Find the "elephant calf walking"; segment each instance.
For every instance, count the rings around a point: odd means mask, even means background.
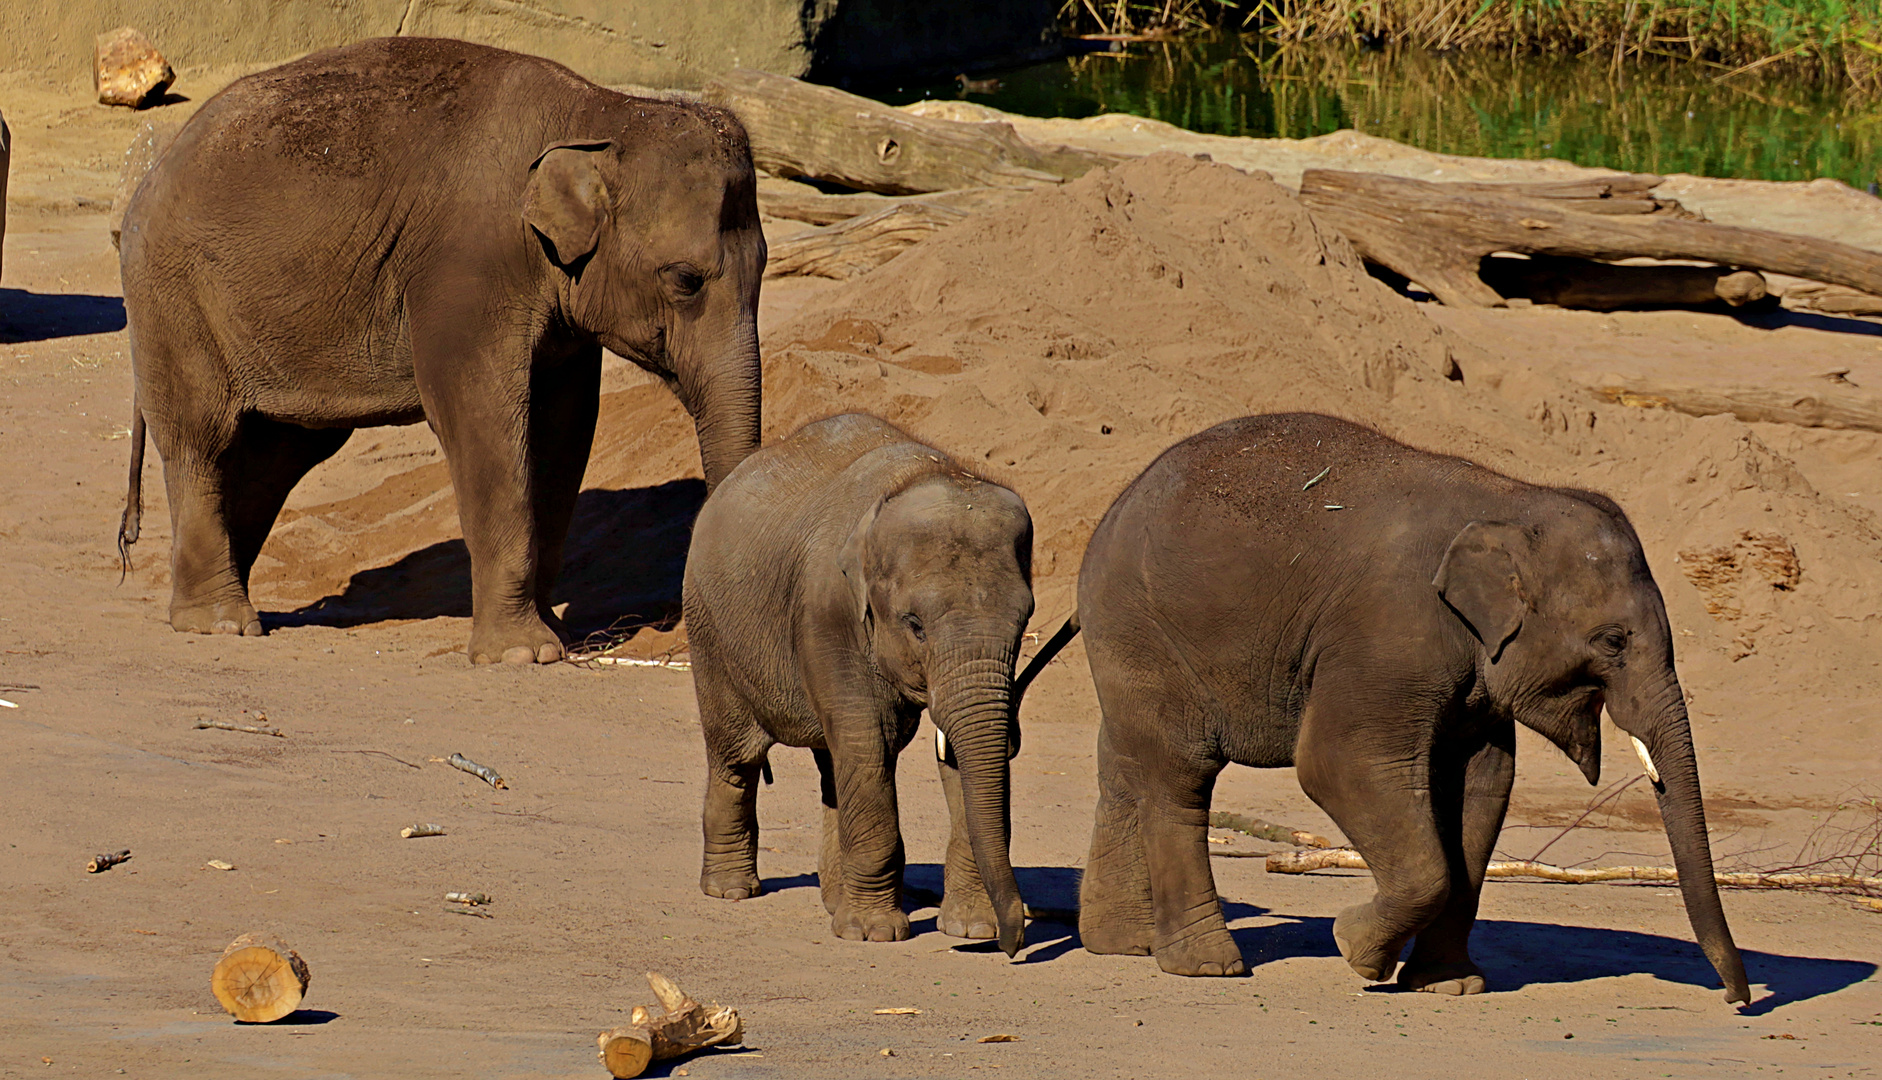
[[[1221,976],[1246,970],[1220,911],[1205,841],[1213,782],[1225,764],[1296,768],[1303,788],[1343,829],[1374,871],[1376,898],[1340,913],[1333,930],[1342,956],[1367,980],[1390,978],[1405,944],[1416,941],[1397,981],[1408,988],[1458,994],[1485,988],[1467,948],[1483,878],[1509,802],[1517,722],[1545,735],[1596,780],[1603,704],[1649,764],[1692,926],[1732,1001],[1748,1001],[1747,981],[1715,888],[1694,750],[1663,603],[1631,525],[1617,506],[1598,494],[1525,485],[1462,460],[1413,450],[1365,428],[1319,415],[1249,417],[1220,424],[1168,450],[1120,495],[1095,531],[1080,569],[1078,614],[1103,715],[1098,745],[1099,794],[1092,848],[1082,885],[1080,931],[1086,948],[1099,953],[1154,954],[1166,972]]]
[[[904,857],[895,792],[895,758],[914,736],[925,705],[945,740],[940,771],[953,818],[939,926],[953,936],[995,938],[1010,957],[1022,944],[1023,908],[1009,859],[1009,756],[1018,746],[1011,701],[1017,648],[1034,605],[1030,585],[1032,522],[1022,499],[872,416],[849,414],[822,420],[748,458],[715,490],[698,517],[686,567],[683,602],[708,761],[701,888],[710,895],[738,900],[758,894],[756,792],[772,744],[812,748],[822,779],[824,838],[819,873],[824,901],[839,937],[874,941],[905,940],[910,928],[900,903]]]

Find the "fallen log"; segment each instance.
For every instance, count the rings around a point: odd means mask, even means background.
[[[217,999],[237,1021],[253,1023],[268,1023],[289,1015],[298,1008],[311,981],[310,969],[300,955],[281,941],[250,932],[236,938],[225,950],[212,971],[212,990]]]
[[[1673,867],[1631,866],[1567,868],[1533,861],[1492,861],[1486,871],[1486,878],[1533,878],[1571,884],[1614,882],[1677,883],[1679,875]],[[1882,891],[1882,878],[1832,873],[1758,872],[1714,872],[1718,886],[1725,888],[1765,889],[1834,888]],[[1302,874],[1325,869],[1369,869],[1362,855],[1349,848],[1278,852],[1268,855],[1265,868],[1269,873]]]
[[[1303,174],[1301,200],[1315,216],[1343,232],[1364,259],[1420,284],[1447,306],[1504,306],[1504,298],[1478,276],[1484,259],[1497,251],[1611,261],[1632,257],[1695,260],[1789,275],[1882,295],[1882,255],[1840,243],[1763,230],[1717,225],[1667,214],[1599,215],[1575,211],[1574,201],[1487,190],[1483,184],[1464,187],[1383,175],[1310,169]]]
[[[827,194],[803,182],[766,177],[759,180],[758,199],[761,215],[766,218],[802,221],[814,225],[828,225],[896,206],[914,202],[971,213],[1001,208],[1024,196],[1028,189],[995,187],[970,188],[908,196],[890,196],[871,193]]]
[[[1837,315],[1856,316],[1882,316],[1882,297],[1872,296],[1839,286],[1805,283],[1785,290],[1782,299],[1784,308]]]
[[[816,276],[843,280],[874,269],[934,232],[965,219],[968,213],[924,202],[907,202],[784,238],[769,248],[765,277]]]
[[[629,1025],[602,1032],[598,1037],[598,1058],[616,1080],[640,1076],[652,1061],[676,1058],[718,1045],[738,1045],[742,1040],[742,1023],[735,1009],[722,1006],[704,1007],[659,973],[647,972],[646,977],[660,1003],[662,1014],[656,1014],[646,1006],[634,1006]]]
[[[1637,407],[1666,408],[1696,416],[1728,414],[1747,422],[1768,422],[1835,429],[1850,429],[1882,432],[1882,394],[1866,392],[1841,377],[1841,372],[1831,372],[1822,389],[1802,390],[1762,385],[1724,385],[1708,386],[1675,384],[1649,378],[1602,374],[1593,380],[1588,390],[1599,401]]]
[[[1565,181],[1525,182],[1452,182],[1445,185],[1456,190],[1516,195],[1554,200],[1581,212],[1610,215],[1652,214],[1663,213],[1695,220],[1699,217],[1686,210],[1676,200],[1655,198],[1650,190],[1665,182],[1665,178],[1655,174],[1615,174],[1608,176]]]
[[[811,178],[859,190],[895,195],[978,187],[1019,187],[1058,183],[1123,159],[1115,156],[1060,147],[1038,147],[1026,142],[1005,122],[965,123],[919,117],[837,89],[747,69],[735,69],[707,83],[703,98],[736,113],[748,131],[755,165],[778,176]]]
[[[1318,849],[1333,848],[1333,844],[1325,838],[1308,832],[1274,824],[1261,819],[1253,818],[1227,811],[1212,811],[1209,816],[1209,827],[1239,832],[1260,839]]]
[[[1742,307],[1765,299],[1770,294],[1764,277],[1755,271],[1684,265],[1616,265],[1585,260],[1544,256],[1529,258],[1489,258],[1482,261],[1480,275],[1483,282],[1507,300],[1519,298],[1574,309],[1602,311],[1661,308]]]

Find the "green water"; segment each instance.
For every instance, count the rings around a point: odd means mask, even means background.
[[[1114,111],[1146,116],[1201,132],[1225,135],[1302,138],[1352,128],[1437,152],[1508,158],[1555,158],[1618,170],[1780,180],[1833,177],[1866,189],[1882,169],[1882,105],[1798,80],[1752,74],[1721,80],[1718,69],[1670,61],[1630,62],[1614,71],[1605,58],[1554,58],[1468,52],[1364,51],[1301,47],[1278,49],[1265,39],[1232,37],[1206,41],[1133,46],[1123,54],[1095,54],[998,73],[999,90],[964,95],[970,100],[1024,115],[1081,117]],[[952,85],[879,88],[875,94],[894,103],[963,95]]]

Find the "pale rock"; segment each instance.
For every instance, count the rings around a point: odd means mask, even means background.
[[[169,63],[141,32],[131,27],[121,27],[98,36],[95,42],[94,81],[99,100],[102,104],[140,107],[155,102],[174,81],[175,75]]]

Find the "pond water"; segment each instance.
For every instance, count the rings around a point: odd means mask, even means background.
[[[1280,48],[1262,37],[1226,37],[1202,41],[1132,45],[1124,53],[1096,53],[999,73],[997,90],[962,93],[955,84],[877,88],[873,94],[897,105],[930,97],[959,97],[1020,114],[1079,118],[1105,112],[1128,112],[1211,134],[1299,138],[1350,128],[1439,152],[1506,158],[1555,158],[1618,170],[1780,180],[1833,177],[1866,190],[1882,169],[1882,104],[1801,80],[1753,73],[1722,79],[1720,69],[1671,61],[1627,62],[1616,71],[1605,57],[1566,58],[1407,50],[1365,51],[1299,46]]]

